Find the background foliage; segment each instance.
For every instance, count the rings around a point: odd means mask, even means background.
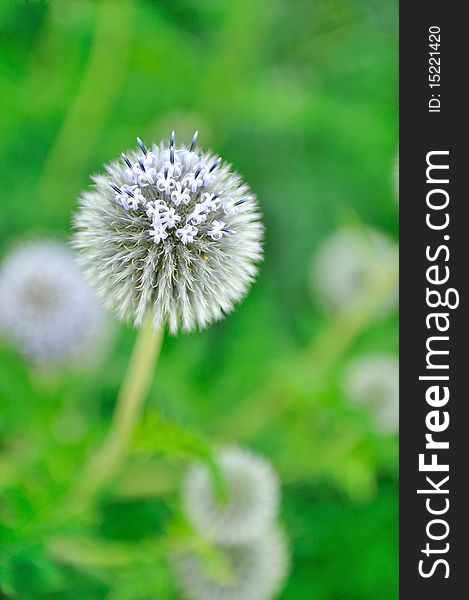
[[[0,585],[9,596],[23,600],[178,598],[164,561],[165,539],[178,513],[177,481],[186,459],[205,453],[206,439],[239,442],[267,455],[281,474],[284,495],[282,520],[292,542],[292,572],[281,599],[346,600],[397,598],[397,439],[375,432],[370,417],[348,404],[339,384],[343,366],[351,357],[369,350],[397,352],[397,314],[376,321],[368,317],[349,328],[326,317],[310,291],[310,262],[320,241],[343,224],[363,222],[397,236],[397,207],[392,174],[397,145],[397,2],[393,0],[296,0],[85,0],[3,1],[0,5],[0,162],[2,166],[0,233],[2,255],[19,240],[32,237],[69,238],[71,216],[79,191],[101,164],[134,144],[136,134],[149,141],[168,137],[172,127],[184,142],[199,128],[202,146],[212,147],[244,174],[259,197],[267,230],[265,263],[248,299],[224,321],[200,333],[166,339],[148,405],[146,426],[139,432],[131,458],[112,489],[92,512],[60,524],[60,499],[78,475],[80,466],[105,432],[135,334],[130,328],[116,325],[115,339],[104,363],[85,373],[46,377],[34,372],[5,343],[0,350]],[[164,435],[152,436],[152,421],[164,421]]]

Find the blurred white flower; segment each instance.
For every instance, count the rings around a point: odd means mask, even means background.
[[[176,578],[184,600],[270,600],[277,596],[287,575],[289,566],[289,559],[286,541],[282,533],[275,529],[265,531],[258,539],[250,543],[241,545],[220,547],[219,551],[226,562],[228,569],[228,573],[218,574],[207,568],[200,556],[192,552],[181,552],[173,556],[172,563]]]
[[[231,171],[231,166],[212,154],[201,150],[196,145],[197,132],[189,146],[175,146],[174,131],[169,142],[147,148],[137,137],[139,147],[122,155],[122,159],[105,166],[106,173],[95,177],[93,189],[83,194],[75,221],[77,231],[74,242],[80,253],[80,260],[90,281],[97,287],[107,306],[111,307],[121,319],[132,319],[138,326],[149,311],[152,315],[155,329],[159,329],[167,323],[172,334],[181,329],[188,331],[224,317],[244,297],[257,272],[257,263],[261,260],[263,231],[256,199],[239,175]]]
[[[84,280],[72,253],[66,246],[54,241],[32,241],[23,244],[12,251],[4,260],[0,268],[0,333],[12,340],[22,354],[39,366],[45,368],[55,368],[73,363],[88,363],[104,340],[107,329],[106,319],[97,299]]]
[[[246,450],[237,448],[228,448],[220,452],[218,463],[226,488],[226,498],[223,502],[218,498],[209,469],[203,464],[193,466],[189,471],[182,487],[182,499],[185,512],[195,529],[205,537],[222,544],[231,544],[244,543],[255,539],[270,527],[277,513],[279,501],[279,484],[273,469],[265,459]]]
[[[377,353],[359,357],[353,360],[346,368],[343,379],[343,390],[344,396],[354,403],[361,406],[370,412],[377,426],[388,433],[398,431],[399,425],[399,362],[397,357],[391,354],[381,354]]]
[[[351,228],[344,228],[334,233],[323,242],[314,258],[313,263],[311,284],[313,293],[318,296],[324,307],[330,310],[339,310],[362,299],[372,283],[381,273],[389,267],[396,252],[396,244],[386,235],[374,229],[369,228],[362,230]],[[397,301],[397,292],[391,292],[382,308],[382,312],[389,312],[395,305]]]

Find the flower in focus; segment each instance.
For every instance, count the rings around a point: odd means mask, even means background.
[[[313,261],[312,278],[312,288],[324,306],[330,310],[340,310],[363,299],[372,284],[382,272],[389,268],[396,252],[396,246],[391,239],[379,231],[372,229],[361,230],[350,228],[345,228],[334,233],[323,243]],[[395,305],[397,301],[397,294],[392,291],[382,307],[382,312],[389,312]]]
[[[65,246],[55,241],[39,241],[25,243],[14,250],[7,256],[0,268],[0,332],[12,340],[22,354],[39,366],[45,368],[56,368],[74,362],[87,362],[102,341],[106,328],[105,317],[97,299],[84,280],[72,252]]]
[[[217,573],[215,569],[209,569],[200,555],[190,551],[182,551],[174,555],[172,561],[173,568],[182,596],[187,600],[269,600],[278,595],[288,571],[289,561],[286,541],[282,533],[276,529],[265,530],[258,539],[246,544],[220,547],[218,551],[224,561],[226,568]]]
[[[346,370],[343,380],[343,394],[354,403],[363,407],[370,411],[377,426],[387,432],[397,432],[399,425],[399,365],[397,356],[387,354],[371,354],[358,358],[351,362]]]
[[[232,310],[235,303],[243,298],[255,276],[262,253],[261,243],[263,231],[256,199],[242,179],[219,157],[196,147],[197,133],[189,146],[175,146],[174,131],[168,144],[163,143],[148,148],[138,138],[138,148],[122,155],[122,159],[105,166],[105,173],[94,177],[94,188],[82,195],[79,210],[75,218],[76,233],[74,243],[80,251],[80,261],[90,281],[96,285],[107,306],[111,307],[121,319],[132,319],[138,326],[149,311],[152,315],[155,329],[160,329],[166,322],[173,334],[181,328],[188,332],[198,326],[203,327]]]
[[[279,501],[279,485],[275,472],[266,460],[243,449],[231,448],[220,452],[218,463],[226,488],[226,499],[220,500],[214,487],[212,475],[207,466],[200,464],[193,466],[187,474],[182,490],[183,504],[186,515],[196,530],[205,537],[222,544],[246,543],[256,538],[270,527],[277,513]]]

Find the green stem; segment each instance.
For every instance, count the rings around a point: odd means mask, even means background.
[[[154,368],[160,352],[163,334],[154,330],[151,317],[148,317],[139,332],[129,364],[117,399],[116,406],[108,434],[101,446],[85,468],[79,487],[79,496],[81,500],[94,496],[115,474],[128,450],[153,378]]]
[[[127,453],[132,442],[132,438],[152,382],[154,370],[159,355],[164,332],[155,332],[151,318],[147,317],[138,334],[125,376],[118,395],[115,409],[107,436],[101,446],[85,466],[76,486],[63,499],[59,512],[56,501],[42,512],[40,528],[35,527],[34,520],[29,519],[18,528],[17,533],[31,540],[39,541],[49,537],[50,533],[92,506],[94,499],[100,492],[114,477]],[[25,544],[18,546],[13,544],[6,557],[14,556]]]

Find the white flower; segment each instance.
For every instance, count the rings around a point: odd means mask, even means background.
[[[183,598],[187,600],[271,600],[279,594],[289,569],[289,560],[287,544],[283,533],[274,528],[264,532],[259,538],[248,544],[218,548],[226,568],[217,570],[209,568],[201,556],[193,551],[180,551],[171,557],[172,566]]]
[[[237,214],[238,210],[238,207],[236,203],[236,200],[232,198],[224,198],[223,197],[222,202],[223,209],[226,215],[233,215]]]
[[[311,283],[313,293],[317,295],[324,306],[330,310],[339,310],[364,299],[374,281],[391,265],[397,251],[395,243],[388,237],[379,231],[369,228],[362,230],[351,228],[345,228],[334,233],[323,242],[314,258]],[[382,312],[389,312],[395,306],[397,299],[397,294],[392,292],[386,300],[382,308]]]
[[[187,218],[187,222],[190,222],[195,225],[199,225],[207,220],[207,216],[206,212],[207,208],[202,204],[195,204],[192,211]]]
[[[180,239],[183,244],[187,244],[194,241],[194,239],[198,232],[197,228],[187,223],[184,227],[176,230],[176,236]]]
[[[176,227],[176,223],[181,220],[181,216],[177,214],[174,208],[167,208],[166,210],[160,213],[159,218],[161,224],[167,229]]]
[[[202,206],[208,211],[216,211],[219,207],[221,202],[218,194],[204,192],[202,196],[203,198]]]
[[[138,174],[137,180],[138,184],[142,187],[146,187],[155,183],[157,179],[158,174],[156,169],[152,167],[146,167],[142,172]]]
[[[129,204],[128,199],[129,201],[129,197],[122,188],[117,191],[115,191],[115,201],[122,205],[125,210],[129,210]]]
[[[146,215],[151,218],[153,222],[159,222],[160,213],[168,210],[167,203],[162,200],[151,202],[147,202],[146,207]]]
[[[223,235],[224,231],[225,223],[221,221],[214,220],[212,223],[212,227],[208,232],[208,234],[212,239],[217,240],[221,239]]]
[[[344,397],[370,411],[377,426],[387,432],[397,432],[399,424],[399,364],[397,356],[382,353],[366,355],[355,359],[348,365],[343,378],[343,389]]]
[[[201,188],[204,184],[204,175],[205,169],[199,166],[194,172],[190,172],[183,177],[182,183],[190,189],[195,194],[200,186]]]
[[[180,177],[182,172],[182,165],[178,158],[174,163],[171,163],[170,160],[166,160],[163,164],[163,170],[167,170],[169,177],[176,179]]]
[[[71,251],[60,243],[52,241],[27,242],[14,250],[7,256],[0,268],[0,332],[9,337],[26,357],[41,367],[50,369],[73,363],[87,361],[87,357],[96,357],[95,348],[99,350],[105,342],[107,327],[105,318],[98,301],[84,280]]]
[[[174,178],[170,175],[170,171],[167,167],[158,173],[156,186],[157,190],[164,193],[169,194],[173,191],[176,186],[176,182]]]
[[[165,227],[157,223],[153,224],[153,228],[149,230],[149,233],[155,243],[158,244],[163,240],[167,239],[168,235],[168,233],[165,228]]]
[[[245,295],[257,271],[257,264],[262,258],[261,243],[263,232],[255,196],[247,196],[249,188],[229,165],[195,147],[195,135],[190,147],[176,147],[173,134],[169,143],[148,148],[138,139],[139,148],[122,155],[122,159],[105,166],[106,172],[94,178],[95,188],[83,194],[75,221],[74,245],[80,250],[80,260],[90,281],[97,286],[106,303],[123,319],[133,319],[138,326],[150,310],[157,330],[167,323],[172,333],[182,328],[188,331],[221,318]],[[222,210],[220,195],[228,197]],[[225,225],[220,228],[221,216]]]
[[[182,491],[184,510],[191,523],[200,534],[214,541],[224,544],[246,543],[256,538],[271,526],[278,510],[279,498],[279,484],[275,473],[269,463],[261,457],[239,448],[224,449],[220,454],[218,462],[226,488],[227,497],[224,503],[220,502],[213,485],[211,474],[206,466],[202,465],[193,466],[187,474]]]
[[[189,189],[185,187],[178,181],[176,184],[175,188],[171,193],[171,199],[174,205],[177,207],[181,204],[181,202],[187,205],[190,203],[192,198]]]
[[[137,210],[141,206],[146,206],[146,200],[138,186],[132,186],[132,188],[127,191],[129,197],[128,202],[128,206],[133,210]]]

